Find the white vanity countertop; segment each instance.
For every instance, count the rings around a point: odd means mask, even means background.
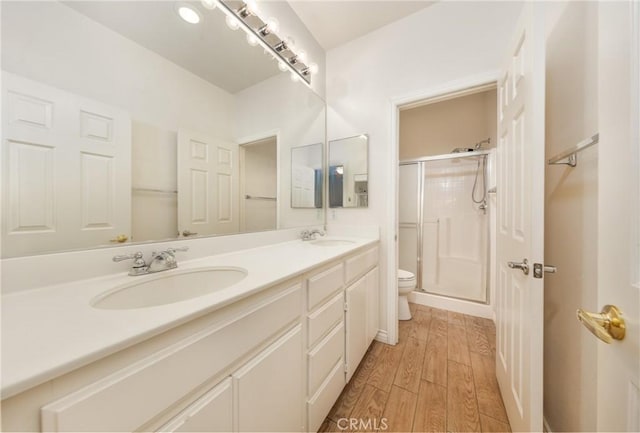
[[[89,304],[96,296],[114,287],[148,277],[131,277],[122,273],[116,275],[85,280],[3,295],[2,300],[2,399],[7,398],[158,334],[176,326],[303,273],[322,264],[339,258],[378,241],[376,238],[339,237],[355,243],[338,246],[316,246],[299,240],[181,262],[178,269],[182,270],[213,266],[227,266],[245,268],[249,275],[237,284],[207,295],[166,305],[126,310],[107,310],[94,308]]]

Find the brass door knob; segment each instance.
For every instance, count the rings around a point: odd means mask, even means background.
[[[623,340],[625,336],[625,322],[622,316],[622,312],[615,306],[611,305],[605,305],[600,313],[595,313],[587,312],[581,309],[577,309],[577,317],[588,330],[598,338],[604,342],[609,344],[614,340]]]
[[[110,240],[110,242],[115,243],[123,243],[127,241],[128,240],[128,236],[124,234],[119,234],[121,235],[116,236],[116,238]]]

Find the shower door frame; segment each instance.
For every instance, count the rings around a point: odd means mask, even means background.
[[[491,264],[490,249],[490,225],[488,220],[485,225],[486,237],[486,244],[484,274],[484,283],[485,301],[480,301],[461,297],[429,292],[423,289],[423,251],[424,235],[423,231],[424,219],[424,197],[426,165],[428,162],[463,158],[482,157],[486,158],[491,154],[491,150],[479,150],[471,152],[465,152],[444,154],[403,160],[399,161],[399,166],[418,164],[418,182],[417,195],[416,199],[417,205],[417,215],[416,232],[417,252],[416,257],[417,261],[416,274],[416,278],[417,290],[430,295],[438,296],[486,305],[490,305],[490,268]],[[398,229],[403,225],[399,220],[398,222]],[[486,162],[482,170],[486,170]],[[486,183],[482,186],[487,189]]]

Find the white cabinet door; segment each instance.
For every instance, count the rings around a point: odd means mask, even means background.
[[[303,345],[301,325],[298,325],[232,375],[237,395],[238,430],[242,432],[246,431],[263,432],[290,432],[303,430],[304,393],[303,380]]]
[[[2,240],[4,257],[16,256],[48,251],[93,247],[107,244],[119,235],[131,236],[131,120],[129,114],[123,110],[16,75],[2,72],[2,148],[3,220]]]
[[[158,430],[160,432],[229,432],[233,430],[233,399],[232,378],[228,377],[192,404],[173,419]]]
[[[368,332],[367,325],[367,277],[362,277],[346,289],[346,300],[347,304],[346,321],[347,329],[346,327],[347,381],[349,381],[367,350],[368,344],[367,336]]]
[[[379,276],[378,267],[376,267],[368,272],[365,277],[366,283],[366,302],[367,304],[366,309],[367,337],[366,339],[368,347],[376,337],[378,330],[379,322]]]
[[[203,235],[233,233],[239,232],[238,201],[239,176],[238,165],[238,145],[218,138],[179,129],[178,134],[178,230],[182,235],[196,234]]]

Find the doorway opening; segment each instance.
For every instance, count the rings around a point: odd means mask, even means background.
[[[240,195],[240,232],[251,232],[277,229],[278,225],[278,165],[277,136],[271,136],[262,139],[242,144],[239,147]]]
[[[416,277],[416,289],[411,296],[415,302],[483,316],[491,315],[488,308],[492,275],[490,271],[491,258],[495,251],[494,227],[495,223],[495,177],[497,90],[495,82],[399,106],[398,121],[399,140],[398,193],[398,268],[412,272]],[[470,304],[476,304],[482,311]]]

